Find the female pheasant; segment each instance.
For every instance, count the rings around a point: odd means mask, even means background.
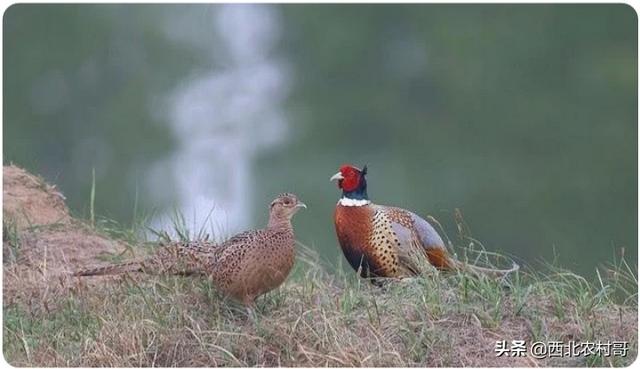
[[[292,269],[295,258],[295,241],[291,218],[302,207],[307,207],[294,194],[284,193],[275,198],[270,206],[269,225],[263,229],[247,231],[236,235],[221,244],[202,241],[176,242],[160,248],[157,254],[142,260],[76,272],[76,276],[108,275],[130,272],[140,272],[152,274],[171,274],[186,275],[197,274],[209,276],[219,291],[248,306],[253,305],[255,298],[279,286],[286,278]]]
[[[343,165],[338,173],[331,177],[331,181],[337,180],[342,193],[335,210],[334,220],[338,240],[344,254],[349,263],[362,277],[369,278],[381,277],[400,278],[419,274],[421,262],[420,258],[425,258],[432,265],[441,270],[448,270],[466,268],[477,272],[505,274],[519,269],[516,263],[510,270],[498,270],[478,267],[465,264],[450,257],[442,239],[433,227],[425,220],[410,211],[395,207],[378,205],[371,202],[367,196],[366,165],[362,170],[351,165]]]

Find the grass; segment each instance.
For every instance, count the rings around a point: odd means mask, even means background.
[[[6,251],[3,256],[9,262],[14,262],[18,259],[19,255],[20,247],[20,236],[17,228],[17,224],[13,221],[8,219],[3,219],[3,227],[2,231],[3,235],[3,244],[6,243],[8,247],[2,250]]]
[[[95,183],[96,185],[95,176],[95,168],[92,168],[92,178],[90,194],[90,222],[91,226],[95,226],[95,189],[96,191]]]
[[[206,279],[171,276],[124,275],[111,278],[78,279],[50,283],[52,291],[35,291],[31,298],[3,306],[3,351],[5,359],[14,366],[409,366],[509,366],[513,365],[582,366],[626,366],[634,362],[637,352],[637,274],[622,256],[596,272],[593,281],[553,265],[545,264],[534,270],[522,270],[505,278],[494,278],[461,272],[440,273],[433,271],[423,276],[401,281],[386,281],[381,288],[356,277],[354,272],[342,267],[342,257],[335,264],[323,260],[310,248],[299,244],[295,270],[282,287],[258,299],[255,317],[248,317],[244,308],[218,294]],[[573,358],[551,358],[537,361],[529,357],[496,357],[494,348],[498,339],[536,341],[629,341],[630,351],[626,357],[593,356]],[[146,217],[139,216],[133,225],[126,227],[94,215],[92,209],[90,220],[100,233],[125,241],[138,253],[152,250],[154,244],[142,237]],[[457,250],[463,261],[496,264],[503,256],[486,252],[480,242],[471,238],[461,224]],[[183,217],[176,212],[173,233],[182,239],[210,237],[203,228],[190,235]],[[19,233],[2,224],[10,244],[19,244]],[[112,263],[125,259],[124,253],[107,257]],[[154,231],[158,238],[168,238],[167,232]]]

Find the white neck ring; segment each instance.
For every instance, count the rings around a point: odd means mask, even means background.
[[[350,206],[363,206],[368,205],[372,202],[366,199],[351,199],[343,197],[338,201],[339,205],[352,207]]]

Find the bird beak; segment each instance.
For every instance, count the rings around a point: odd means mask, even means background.
[[[302,202],[298,202],[296,206],[297,207],[302,207],[306,209],[307,207],[307,205],[306,204]]]
[[[343,175],[339,172],[335,174],[330,178],[330,181],[339,180],[340,180],[344,179]]]

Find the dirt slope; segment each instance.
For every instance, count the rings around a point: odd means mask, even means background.
[[[124,250],[124,245],[102,236],[83,223],[72,218],[64,201],[65,197],[54,186],[16,166],[3,166],[3,245],[4,295],[5,303],[17,298],[24,298],[37,290],[53,284],[59,280],[61,284],[69,272],[86,266],[100,264],[97,256],[117,253]]]

